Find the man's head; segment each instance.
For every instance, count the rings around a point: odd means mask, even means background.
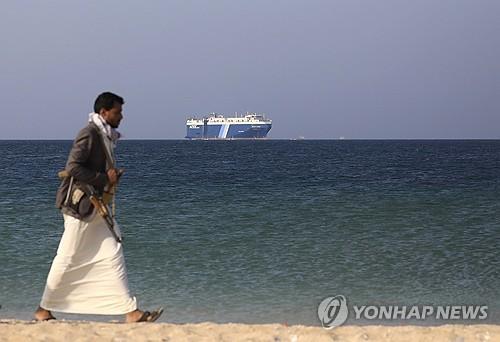
[[[122,106],[124,103],[124,99],[116,94],[109,92],[104,92],[97,97],[95,101],[94,108],[94,112],[100,114],[111,127],[116,128],[118,127],[122,118]]]

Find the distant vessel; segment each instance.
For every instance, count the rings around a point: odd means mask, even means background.
[[[202,118],[189,118],[186,123],[187,132],[186,139],[242,139],[265,138],[272,127],[272,120],[265,118],[263,114],[249,113],[241,117],[237,116],[224,118],[224,116],[216,113],[212,113],[207,116]]]

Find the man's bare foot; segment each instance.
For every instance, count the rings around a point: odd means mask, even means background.
[[[151,312],[147,311],[142,311],[138,309],[135,310],[126,314],[126,320],[125,318],[126,323],[147,322],[153,322],[157,320],[161,315],[163,312],[163,307],[158,309]]]
[[[43,321],[54,320],[55,318],[50,311],[47,310],[42,308],[43,307],[37,307],[39,308],[35,311],[34,316],[35,320],[39,321]]]
[[[127,313],[125,318],[126,323],[131,323],[139,321],[143,314],[143,311],[137,309],[133,311],[128,313]]]

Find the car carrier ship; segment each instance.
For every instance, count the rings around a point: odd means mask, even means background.
[[[189,118],[186,123],[187,130],[186,139],[251,139],[266,138],[272,126],[272,120],[265,118],[263,114],[251,113],[247,113],[243,116],[226,117],[216,113],[212,113],[207,116],[202,118]]]

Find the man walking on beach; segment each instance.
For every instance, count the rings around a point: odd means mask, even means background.
[[[114,190],[122,171],[115,169],[114,148],[120,135],[116,130],[122,119],[123,98],[107,91],[98,96],[94,105],[94,112],[89,115],[89,124],[79,132],[72,146],[65,169],[61,174],[63,178],[56,197],[56,206],[62,210],[64,221],[64,232],[50,270],[41,302],[34,315],[36,320],[41,321],[54,319],[51,311],[82,314],[125,315],[125,322],[153,322],[162,314],[162,309],[150,312],[137,309],[136,298],[130,295],[121,240],[121,234],[114,218],[114,209],[110,210],[108,204],[114,204]]]

